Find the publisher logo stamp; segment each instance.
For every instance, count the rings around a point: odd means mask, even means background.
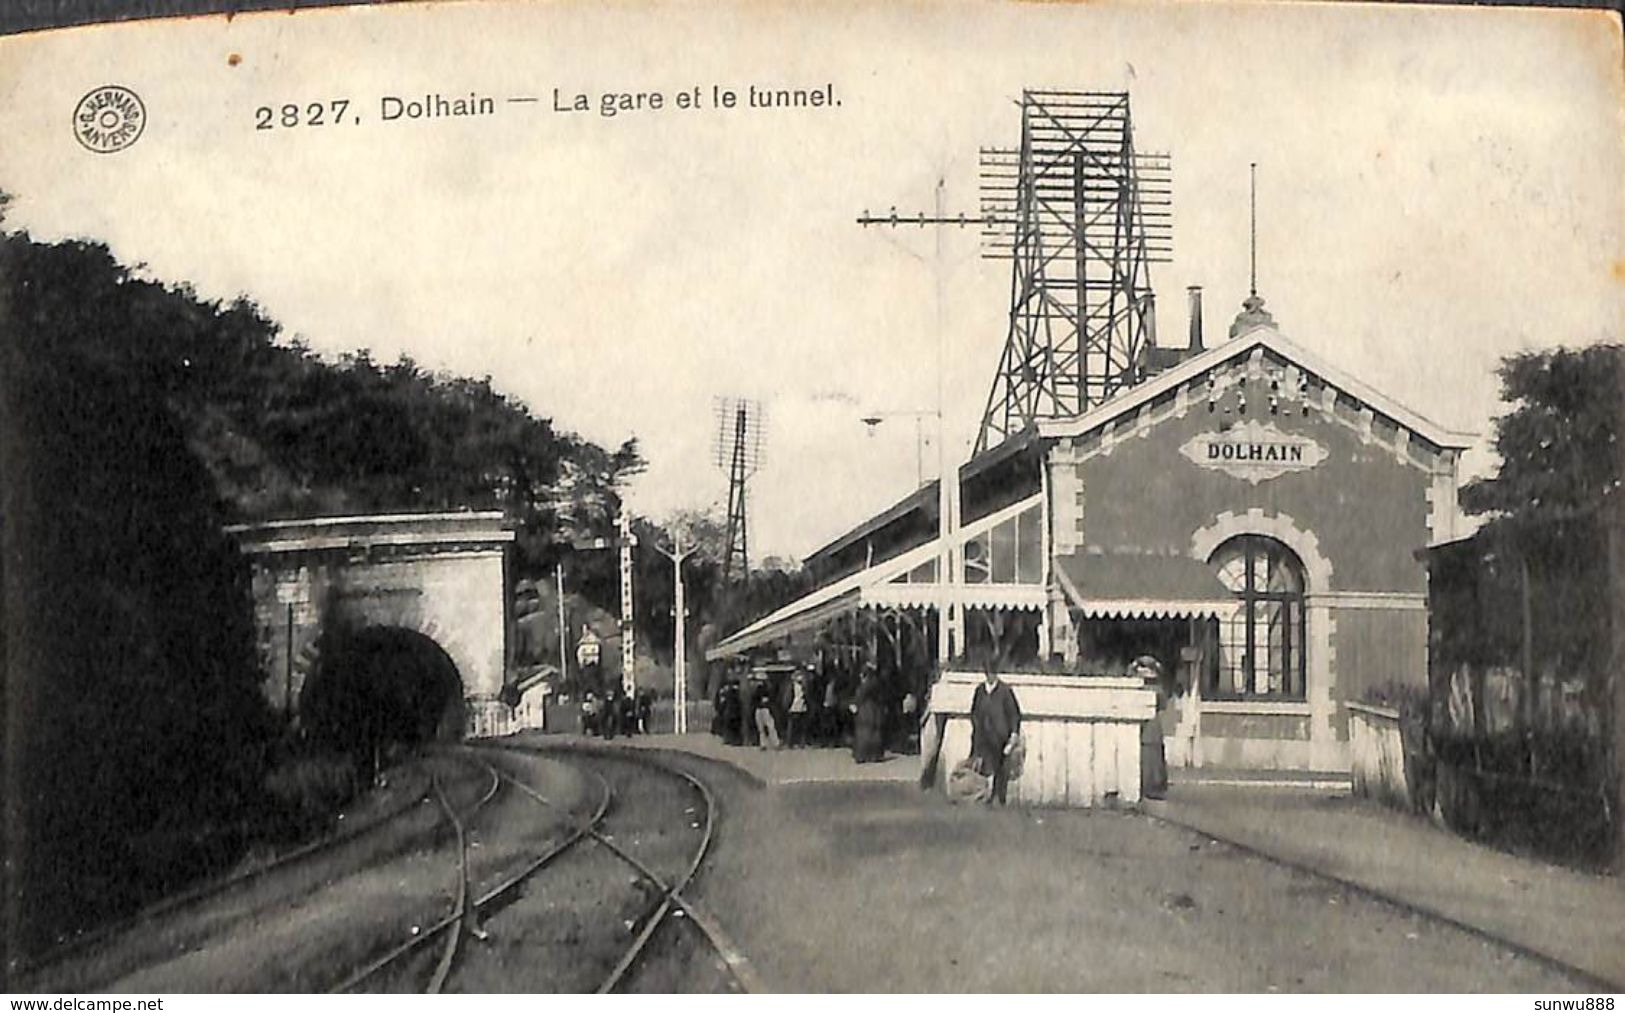
[[[74,133],[80,144],[94,153],[113,153],[129,147],[142,135],[146,122],[146,111],[140,98],[130,89],[117,85],[106,85],[92,90],[80,100],[75,110],[73,120]]]

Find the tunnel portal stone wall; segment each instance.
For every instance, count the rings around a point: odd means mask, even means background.
[[[305,519],[228,528],[252,563],[254,607],[264,693],[274,706],[296,716],[305,683],[317,666],[324,634],[373,627],[395,627],[423,634],[441,647],[457,668],[466,705],[468,734],[477,735],[504,724],[501,699],[507,650],[506,553],[514,535],[497,512]]]

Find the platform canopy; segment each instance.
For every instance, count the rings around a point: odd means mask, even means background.
[[[1055,571],[1057,579],[1071,606],[1087,618],[1145,619],[1223,617],[1235,611],[1236,600],[1211,567],[1198,560],[1185,556],[1116,552],[1083,552],[1057,557]]]
[[[999,580],[1004,568],[988,567],[983,581],[954,581],[944,590],[937,581],[945,540],[940,536],[900,554],[836,580],[754,622],[720,642],[706,653],[707,661],[726,658],[822,625],[845,613],[864,607],[936,609],[947,594],[961,608],[1042,610],[1048,596],[1041,572],[1027,572],[1028,580],[1018,580],[1022,570],[1011,560],[1009,580]],[[1036,524],[1042,507],[1042,494],[1021,500],[962,527],[948,537],[955,554],[964,559],[967,545],[988,547],[990,551],[1013,551],[1022,524]]]

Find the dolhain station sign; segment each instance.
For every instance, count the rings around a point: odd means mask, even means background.
[[[1308,436],[1285,433],[1272,424],[1251,420],[1222,432],[1205,432],[1194,436],[1181,447],[1181,453],[1198,466],[1221,471],[1255,484],[1288,473],[1308,470],[1323,462],[1327,456],[1325,448]]]

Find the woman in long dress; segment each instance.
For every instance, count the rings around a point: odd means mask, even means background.
[[[1142,794],[1146,798],[1160,799],[1166,797],[1168,782],[1164,737],[1161,721],[1167,695],[1162,665],[1154,656],[1142,655],[1131,664],[1131,674],[1143,680],[1156,694],[1156,712],[1150,720],[1141,724],[1140,742],[1141,746]]]
[[[884,707],[882,699],[882,688],[876,670],[871,666],[866,668],[855,695],[854,708],[856,717],[853,749],[855,761],[861,763],[880,761],[884,756]]]

